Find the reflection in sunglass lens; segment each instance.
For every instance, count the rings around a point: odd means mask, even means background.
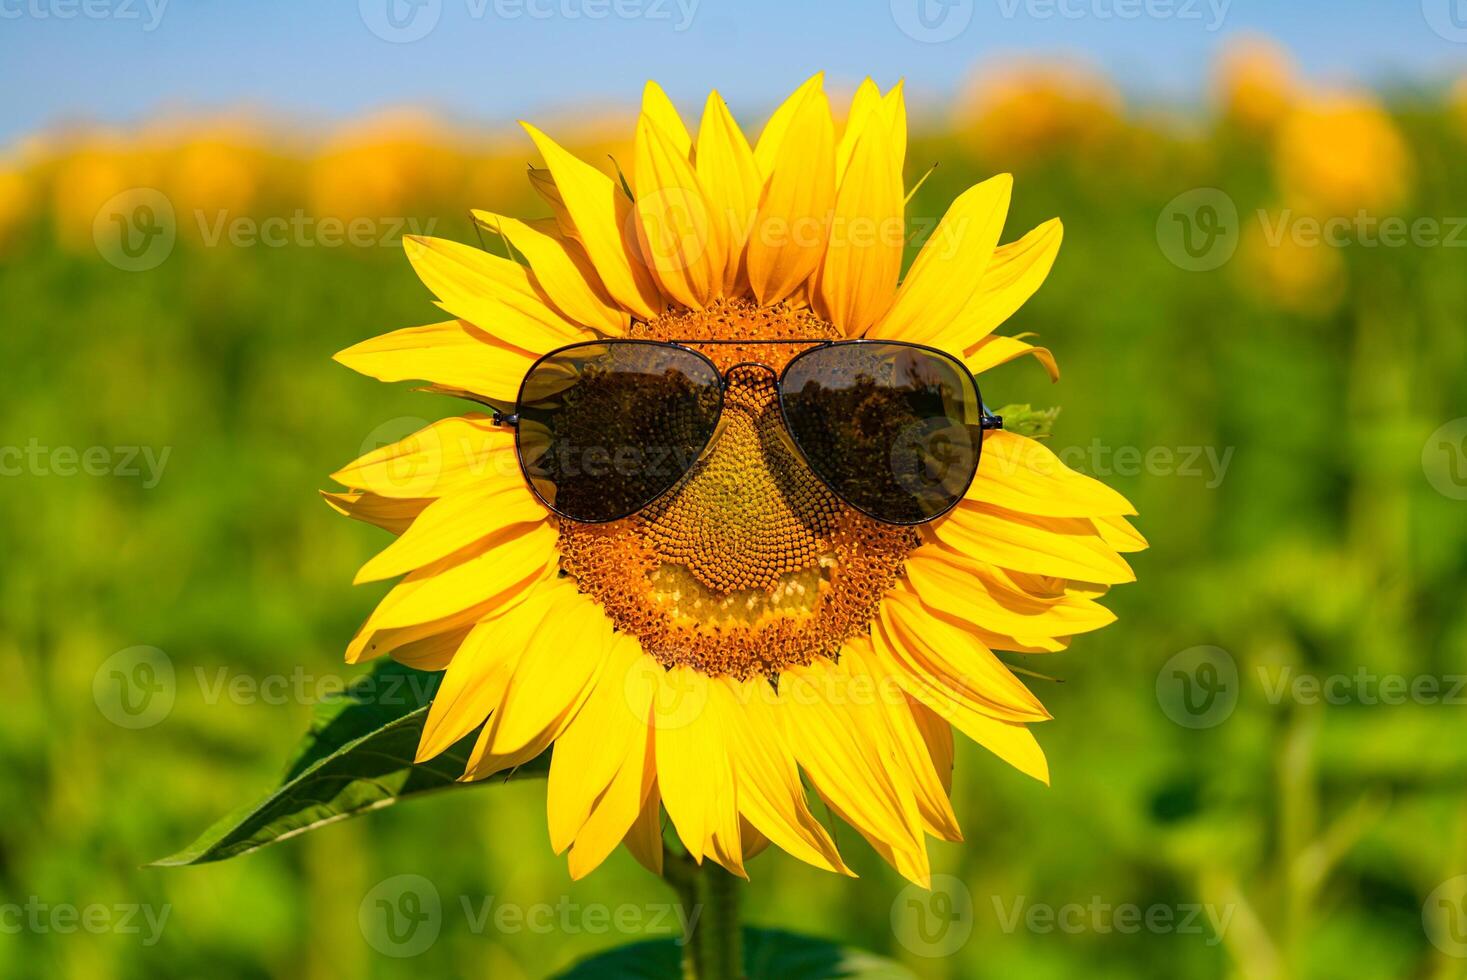
[[[835,344],[809,350],[792,360],[782,380],[782,400],[788,429],[814,471],[842,498],[866,514],[889,523],[908,524],[924,522],[945,513],[964,495],[975,474],[981,449],[981,402],[971,376],[956,360],[938,352],[896,343],[863,342]]]
[[[519,456],[527,478],[541,498],[560,514],[577,521],[602,522],[622,518],[644,507],[674,485],[696,461],[716,427],[721,407],[721,378],[710,362],[686,349],[660,344],[621,342],[591,342],[548,355],[532,367],[523,384],[517,409]]]

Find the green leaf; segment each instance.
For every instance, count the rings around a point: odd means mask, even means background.
[[[745,928],[743,938],[745,978],[753,980],[916,980],[912,972],[896,962],[824,940],[776,930]],[[682,948],[677,940],[659,940],[620,947],[584,960],[557,976],[556,980],[682,980]]]
[[[474,742],[472,733],[431,761],[414,765],[413,758],[440,675],[385,662],[338,693],[322,699],[306,737],[275,788],[261,799],[222,818],[185,849],[154,862],[152,866],[173,867],[206,863],[239,856],[326,825],[438,790],[481,785],[459,782]],[[545,775],[549,759],[542,757],[514,771],[510,778]]]
[[[1046,439],[1050,437],[1057,417],[1060,412],[1060,407],[1056,406],[1045,409],[1036,409],[1028,404],[1009,404],[995,411],[1003,420],[1003,429],[1035,439]]]

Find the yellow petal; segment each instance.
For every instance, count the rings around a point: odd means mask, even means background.
[[[664,851],[661,821],[661,798],[654,779],[651,788],[644,800],[640,812],[623,841],[636,860],[655,876],[662,876]],[[649,766],[655,769],[655,759]]]
[[[741,815],[740,820],[740,830],[742,839],[741,846],[745,859],[751,859],[767,848],[771,841]],[[852,871],[851,876],[855,876]]]
[[[717,91],[709,94],[699,129],[696,156],[696,172],[715,218],[724,221],[727,246],[723,285],[723,295],[735,295],[741,279],[746,243],[756,216],[763,180],[752,151]]]
[[[1038,700],[997,657],[964,628],[940,616],[913,595],[893,591],[883,603],[878,624],[891,660],[882,663],[907,690],[929,703],[932,696],[946,697],[969,710],[1016,722],[1044,721],[1050,717]]]
[[[474,247],[443,239],[409,236],[404,239],[404,249],[417,274],[440,301],[439,305],[454,316],[469,322],[503,343],[537,355],[586,337],[585,331],[553,310],[526,267]]]
[[[557,595],[547,582],[532,590],[524,601],[474,626],[457,654],[450,663],[432,702],[419,743],[416,761],[433,758],[475,729],[500,705],[509,679],[520,656],[547,616],[552,613]]]
[[[644,656],[639,641],[627,634],[617,633],[614,638],[606,665],[585,704],[556,741],[547,784],[547,810],[552,848],[562,854],[584,824],[597,797],[608,787],[634,741],[645,744],[650,726],[650,699],[643,696],[640,714],[629,702],[636,689],[627,683],[628,675]]]
[[[514,525],[449,558],[411,573],[387,594],[377,610],[378,628],[407,626],[436,620],[498,597],[539,576],[554,559],[558,532],[548,523]]]
[[[685,162],[691,157],[692,139],[677,110],[663,89],[654,81],[649,80],[644,87],[641,114],[653,120],[674,149]]]
[[[891,670],[912,696],[966,735],[1024,773],[1047,784],[1049,780],[1047,765],[1036,740],[1025,724],[1001,719],[984,712],[973,710],[966,703],[933,686],[912,682],[912,675],[899,667],[892,637],[886,629],[879,629],[872,634],[873,650],[879,663]]]
[[[486,480],[511,478],[520,473],[512,429],[496,426],[487,417],[477,413],[440,420],[397,442],[369,452],[332,475],[332,479],[352,489],[369,491],[379,496],[399,499],[437,498]]]
[[[858,138],[862,135],[870,117],[879,111],[882,99],[878,88],[872,79],[868,77],[858,87],[846,117],[846,123],[836,151],[837,169],[838,178],[843,178],[855,149]],[[879,123],[884,129],[885,121],[884,115]]]
[[[968,189],[953,202],[931,237],[922,248],[906,276],[890,309],[867,335],[873,338],[901,340],[916,343],[928,343],[953,321],[975,293],[994,252],[1008,210],[1012,187],[1012,176],[1003,173]]]
[[[321,495],[332,509],[348,517],[374,525],[395,534],[401,534],[422,511],[431,503],[431,499],[396,499],[371,493],[359,492],[338,493],[320,490]]]
[[[706,677],[684,666],[659,671],[655,678],[657,686],[653,715],[656,726],[656,754],[658,785],[671,822],[687,850],[699,863],[709,850],[709,841],[721,826],[720,815],[735,801],[715,799],[716,792],[732,792],[732,773],[722,734],[713,723],[707,705],[709,683]]]
[[[622,762],[604,793],[600,795],[583,826],[579,829],[568,856],[570,875],[575,880],[579,880],[597,868],[619,843],[632,837],[639,829],[645,834],[647,828],[637,826],[648,798],[653,797],[656,769],[651,728],[639,727],[638,736],[625,750]]]
[[[515,604],[512,598],[508,603],[492,602],[479,603],[438,620],[402,627],[379,628],[376,609],[364,622],[348,645],[344,661],[354,664],[368,661],[384,655],[396,656],[402,649],[441,634],[468,628],[481,620]]]
[[[1118,584],[1135,580],[1134,574],[1127,563],[1103,540],[1090,522],[1080,518],[1046,518],[1023,514],[988,505],[964,501],[930,527],[943,543],[977,559],[1005,568],[1105,584]]]
[[[934,769],[937,773],[945,792],[951,793],[955,755],[955,748],[951,725],[925,705],[908,695],[907,704],[914,721],[921,733]]]
[[[1052,381],[1059,381],[1059,370],[1053,355],[1048,349],[1031,345],[1015,337],[991,335],[981,341],[966,353],[964,360],[969,369],[976,375],[1030,353],[1042,364]]]
[[[991,650],[1012,652],[1032,655],[1061,652],[1067,649],[1072,639],[1068,636],[1050,638],[1040,637],[1031,638],[1027,641],[999,633],[992,633],[974,627],[971,632]]]
[[[418,670],[434,672],[445,670],[460,649],[472,627],[464,627],[405,643],[392,652],[392,659],[398,663]]]
[[[547,512],[522,481],[511,477],[483,481],[461,491],[443,496],[430,504],[404,534],[362,567],[355,580],[358,584],[393,577],[433,563],[512,525],[536,523],[546,519]]]
[[[786,742],[781,715],[772,708],[777,695],[764,677],[741,683],[726,678],[718,682],[734,691],[734,703],[726,706],[726,731],[738,786],[739,811],[751,824],[788,853],[819,868],[850,874],[829,834],[810,811],[794,759]]]
[[[1049,786],[1050,777],[1046,758],[1034,735],[1027,727],[976,714],[968,716],[960,722],[951,718],[955,726],[967,736],[1021,772]]]
[[[476,779],[487,779],[506,770],[513,770],[543,755],[555,739],[555,729],[547,729],[527,745],[510,753],[494,754],[489,751],[490,725],[478,730],[478,738],[468,756],[468,764],[464,768],[464,775],[458,777],[461,782],[472,782]]]
[[[847,668],[819,660],[811,666],[788,669],[781,675],[778,706],[787,721],[787,732],[794,755],[824,799],[908,879],[923,885],[930,879],[930,866],[926,852],[920,814],[910,790],[894,778],[888,761],[890,737],[865,692],[852,686]]]
[[[565,239],[557,231],[553,234],[512,218],[490,212],[478,210],[471,212],[478,223],[500,235],[526,257],[536,281],[565,319],[612,336],[624,334],[630,322],[628,314],[614,303],[604,290],[579,245]]]
[[[1123,554],[1142,551],[1149,547],[1147,540],[1125,517],[1117,515],[1105,515],[1092,518],[1092,522],[1104,541],[1118,552]]]
[[[854,145],[835,203],[828,246],[819,272],[814,299],[816,312],[850,336],[859,336],[887,310],[893,300],[901,266],[904,245],[903,196],[900,173],[893,165],[888,136],[880,119],[865,127]]]
[[[633,185],[640,248],[663,292],[679,304],[694,309],[702,309],[722,292],[726,262],[725,228],[710,207],[685,151],[681,153],[651,117],[644,114],[638,122],[634,153]]]
[[[889,148],[895,162],[895,168],[900,176],[903,171],[907,146],[907,116],[904,97],[904,82],[899,80],[896,85],[883,96],[880,108],[886,121],[889,138]]]
[[[824,92],[812,88],[790,118],[788,138],[782,140],[772,173],[765,188],[748,245],[747,266],[751,288],[758,302],[767,306],[790,296],[814,274],[825,251],[830,214],[835,201],[835,170],[833,124]]]
[[[902,774],[913,794],[928,832],[949,841],[962,841],[962,833],[945,787],[934,764],[926,743],[909,707],[907,696],[890,685],[882,686],[887,679],[875,660],[869,639],[857,638],[842,648],[842,658],[849,657],[852,675],[871,677],[873,689],[881,693],[873,701],[886,723],[892,752],[890,760],[894,772]]]
[[[860,817],[852,817],[841,801],[817,785],[816,792],[827,808],[835,817],[860,831],[874,850],[890,865],[911,882],[924,889],[931,890],[931,876],[930,861],[926,851],[925,842],[920,836],[912,840],[899,837],[889,839],[861,830]]]
[[[533,189],[552,210],[553,219],[561,235],[565,240],[579,242],[579,235],[552,174],[548,169],[529,166],[527,175]]]
[[[399,330],[359,343],[336,354],[334,359],[354,371],[383,381],[424,380],[480,394],[499,401],[513,402],[524,375],[537,356],[529,351],[500,342],[479,328],[459,320]]]
[[[418,764],[435,758],[480,726],[498,705],[514,661],[508,656],[490,657],[493,644],[483,623],[471,630],[447,668],[444,681],[429,709],[429,718],[421,735],[415,759]]]
[[[647,320],[655,317],[662,308],[661,295],[637,252],[631,202],[608,176],[578,159],[530,124],[522,123],[545,159],[579,240],[596,269],[608,293],[626,310]]]
[[[762,131],[754,150],[755,158],[761,172],[766,179],[773,172],[786,134],[791,128],[796,115],[808,95],[821,90],[823,83],[823,71],[810,77],[776,109]]]
[[[550,590],[556,594],[551,610],[522,653],[511,676],[500,707],[489,723],[485,744],[490,755],[505,756],[522,749],[535,741],[556,738],[583,704],[597,680],[613,644],[613,626],[599,605],[580,594],[572,579],[558,579]]]
[[[909,558],[905,569],[912,589],[926,605],[992,633],[1033,641],[1095,630],[1115,621],[1115,615],[1089,598],[1066,590],[1053,597],[1039,598],[1014,586],[1000,568],[980,562],[965,560],[932,544],[916,549]]]
[[[395,656],[406,647],[439,634],[468,628],[482,621],[503,615],[537,592],[537,588],[558,574],[558,563],[550,559],[537,574],[531,575],[506,589],[437,618],[401,626],[387,624],[381,603],[368,617],[348,644],[345,657],[347,663],[357,663],[387,654]]]
[[[837,151],[837,174],[843,179],[859,138],[866,127],[875,126],[882,129],[891,159],[891,165],[900,180],[903,171],[906,146],[906,118],[902,81],[883,97],[874,82],[868,78],[857,88]]]
[[[1054,517],[1096,517],[1135,514],[1134,507],[1124,497],[1101,482],[1072,470],[1040,442],[1015,433],[994,429],[984,434],[980,464],[976,475],[966,494],[966,499],[1031,514]]]
[[[967,350],[987,336],[1025,303],[1045,280],[1058,253],[1064,230],[1059,219],[1050,219],[1019,239],[996,249],[976,291],[954,320],[931,339],[932,345],[951,350]]]

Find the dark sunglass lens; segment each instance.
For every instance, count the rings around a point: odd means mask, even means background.
[[[970,374],[955,359],[935,351],[896,343],[860,342],[811,349],[791,362],[782,381],[782,401],[789,431],[814,471],[851,505],[879,520],[902,524],[920,523],[942,515],[962,497],[973,479],[981,450],[981,402]]]
[[[602,522],[622,518],[644,507],[674,485],[695,462],[715,430],[721,407],[721,378],[708,361],[686,349],[658,344],[611,341],[583,344],[547,356],[533,367],[525,379],[517,409],[519,454],[526,475],[538,494],[559,513],[577,521]]]

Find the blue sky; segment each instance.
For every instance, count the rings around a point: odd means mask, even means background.
[[[913,93],[938,98],[953,92],[973,65],[1004,56],[1039,53],[1081,57],[1111,72],[1133,96],[1149,100],[1191,99],[1200,93],[1215,52],[1231,35],[1262,31],[1286,43],[1309,74],[1334,79],[1436,78],[1467,70],[1467,0],[849,0],[840,3],[761,0],[266,0],[230,3],[211,0],[0,0],[0,143],[57,121],[83,119],[128,123],[162,110],[248,105],[324,121],[405,103],[429,105],[472,120],[505,121],[558,106],[634,99],[648,76],[659,79],[679,103],[696,106],[710,87],[718,87],[738,110],[765,107],[816,69],[826,69],[837,83],[871,74],[884,84],[905,76]]]

